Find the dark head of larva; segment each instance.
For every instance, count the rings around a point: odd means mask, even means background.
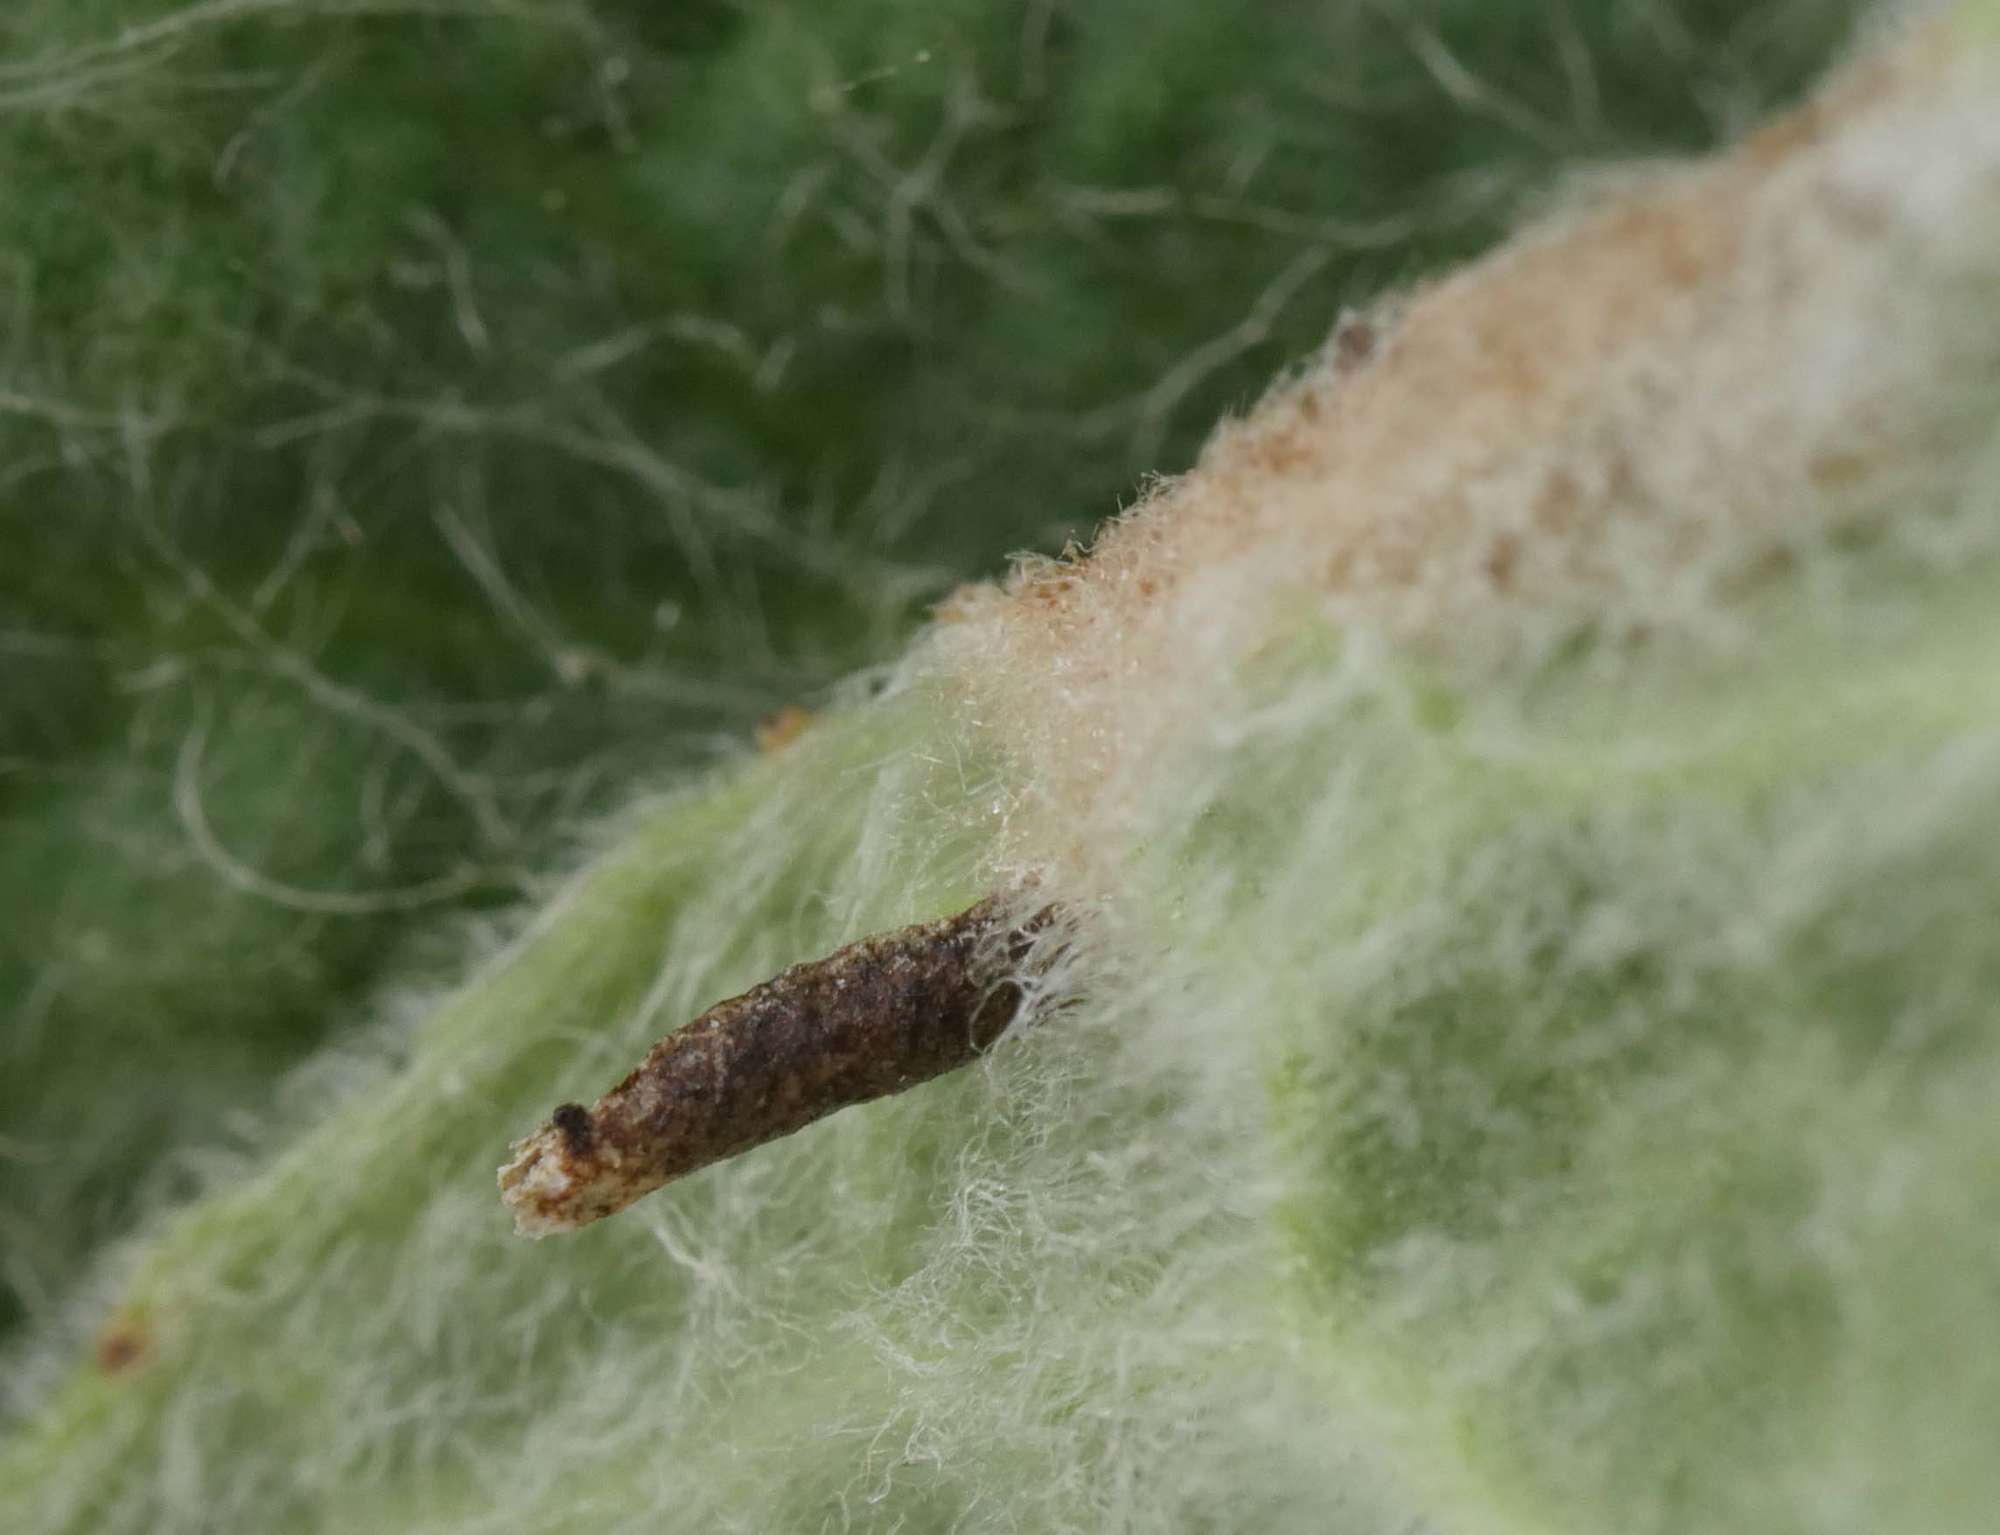
[[[578,1103],[566,1102],[555,1108],[551,1115],[551,1123],[562,1135],[565,1148],[571,1155],[582,1155],[590,1149],[594,1137],[590,1112]]]

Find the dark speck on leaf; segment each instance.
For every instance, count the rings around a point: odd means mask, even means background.
[[[573,1154],[582,1155],[588,1151],[592,1140],[592,1126],[589,1111],[579,1104],[572,1102],[559,1105],[551,1114],[552,1123],[561,1133],[567,1147]]]

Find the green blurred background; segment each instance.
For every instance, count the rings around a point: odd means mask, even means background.
[[[0,1336],[56,1312],[94,1249],[257,1138],[285,1072],[336,1033],[377,1019],[387,984],[447,973],[473,924],[543,889],[594,814],[743,749],[757,720],[895,652],[933,600],[1025,547],[1055,551],[1192,457],[1211,424],[1320,342],[1342,309],[1482,249],[1582,168],[1696,150],[1727,139],[1815,75],[1849,35],[1856,0],[1330,0],[1239,4],[1182,0],[851,0],[841,5],[618,1],[12,0],[0,17]]]

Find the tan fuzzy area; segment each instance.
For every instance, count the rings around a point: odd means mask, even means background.
[[[1945,23],[1931,23],[1858,62],[1813,100],[1714,161],[1665,173],[1596,207],[1530,230],[1487,259],[1338,332],[1318,362],[1213,438],[1193,471],[1160,487],[1077,560],[1025,562],[1003,586],[957,593],[935,643],[979,709],[1025,754],[1042,803],[1020,807],[1023,859],[1060,864],[1117,839],[1108,807],[1131,802],[1119,779],[1191,724],[1245,650],[1270,636],[1273,606],[1301,601],[1478,671],[1530,659],[1586,624],[1617,637],[1711,629],[1745,579],[1864,517],[1914,515],[1953,478],[1983,427],[1962,420],[1967,379],[2000,369],[2000,88],[1990,57],[1967,59]]]

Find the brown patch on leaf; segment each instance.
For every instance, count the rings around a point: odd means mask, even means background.
[[[143,1315],[136,1312],[122,1311],[113,1315],[99,1331],[93,1345],[93,1363],[102,1375],[113,1378],[129,1375],[143,1368],[153,1355],[155,1344],[152,1329]]]
[[[754,740],[760,752],[771,754],[782,750],[803,735],[815,723],[813,713],[795,704],[788,704],[758,724],[754,732]]]
[[[1317,601],[1323,615],[1482,671],[1545,654],[1555,623],[1638,637],[1662,622],[1659,597],[1671,585],[1675,624],[1699,623],[1708,604],[1731,600],[1763,551],[1855,517],[1889,515],[1896,488],[1964,447],[1918,381],[1941,366],[1967,373],[1992,329],[1970,319],[1948,346],[1929,330],[1969,272],[1994,270],[1975,247],[1990,209],[1989,141],[1974,132],[1964,164],[1938,163],[1939,147],[1984,119],[1995,91],[1992,59],[1969,59],[1957,28],[1948,20],[1913,27],[1733,151],[1646,179],[1531,228],[1482,259],[1370,316],[1343,318],[1314,364],[1216,432],[1189,472],[1154,484],[1137,508],[1107,525],[1085,557],[1025,561],[1002,586],[955,594],[935,646],[1035,787],[1010,818],[1011,855],[1099,890],[1115,882],[1126,787],[1177,735],[1192,736],[1240,657],[1266,641],[1273,602]],[[1950,245],[1936,184],[1979,202],[1959,223],[1967,248]],[[1854,364],[1877,353],[1894,368]]]

